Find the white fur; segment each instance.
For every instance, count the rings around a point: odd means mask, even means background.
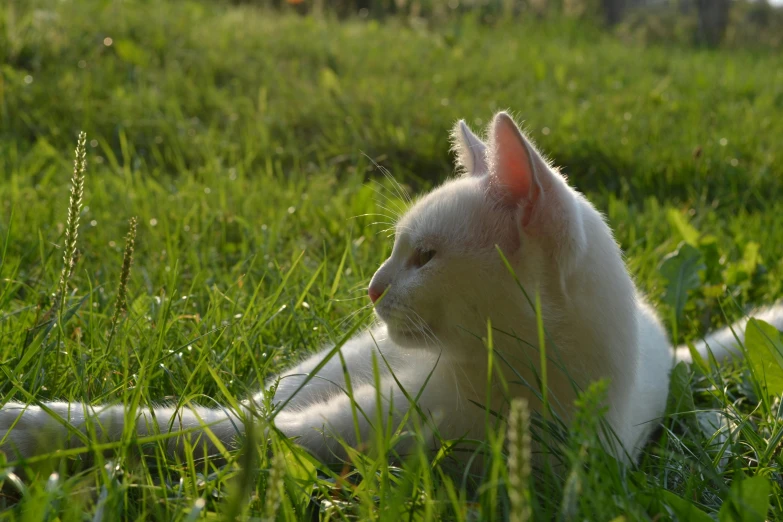
[[[506,113],[499,113],[491,123],[487,146],[460,121],[453,134],[458,161],[464,172],[418,200],[397,225],[397,236],[391,255],[376,272],[370,286],[376,296],[385,292],[375,307],[382,324],[350,340],[340,349],[348,371],[354,404],[350,401],[342,361],[336,355],[314,374],[331,347],[278,376],[275,403],[286,406],[275,415],[275,426],[325,462],[345,456],[339,440],[361,449],[371,447],[376,428],[391,419],[395,428],[409,412],[408,422],[422,424],[432,443],[438,439],[485,438],[486,406],[503,413],[508,398],[497,382],[487,383],[487,324],[491,321],[497,365],[509,386],[509,396],[525,396],[535,411],[542,407],[533,389],[540,367],[535,312],[496,251],[500,247],[529,296],[539,295],[547,338],[549,394],[555,410],[566,420],[572,415],[576,393],[597,379],[608,379],[608,420],[618,440],[606,440],[620,460],[633,461],[665,410],[671,366],[678,360],[691,361],[687,349],[673,349],[657,315],[635,288],[611,231],[598,211],[545,161]],[[4,450],[27,457],[66,441],[68,430],[41,407],[7,403],[0,412],[0,436]],[[236,414],[223,409],[159,408],[137,414],[137,435],[209,425],[214,437],[228,447],[243,427]],[[96,411],[81,404],[51,403],[47,408],[82,432],[90,418],[104,440],[118,440],[123,433],[124,411],[120,405]],[[735,339],[726,328],[696,345],[703,354],[709,345],[719,358],[729,353]],[[777,306],[759,317],[783,328],[783,307]],[[435,252],[426,264],[419,261],[423,252]],[[410,397],[417,397],[418,410],[410,412]],[[183,451],[175,439],[170,445],[171,452]],[[492,391],[490,404],[486,404],[488,383]],[[379,370],[377,390],[373,358]],[[732,327],[740,335],[744,323]]]

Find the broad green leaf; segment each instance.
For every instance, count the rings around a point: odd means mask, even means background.
[[[695,407],[692,393],[690,372],[688,366],[684,363],[680,361],[671,372],[669,393],[667,405],[667,414],[672,415],[677,415],[677,418],[685,422],[692,427],[696,427],[694,415]]]
[[[702,371],[707,372],[709,371],[709,366],[701,354],[690,341],[689,343],[688,341],[687,346],[692,358],[692,363],[701,369]]]
[[[745,344],[747,355],[756,376],[765,387],[770,395],[783,395],[783,339],[776,328],[763,321],[751,318],[746,327]]]
[[[306,486],[315,482],[317,474],[316,462],[312,456],[303,451],[293,451],[281,443],[279,451],[283,454],[286,464],[286,484],[289,496],[304,506],[310,501],[311,490]]]
[[[712,439],[714,444],[721,445],[726,442],[728,437],[731,426],[729,422],[721,412],[714,410],[704,410],[696,412],[696,416],[697,422],[703,436],[707,439]]]
[[[662,490],[661,494],[663,502],[671,508],[672,512],[680,521],[695,522],[715,522],[708,514],[701,510],[695,505],[687,500],[682,498],[667,490]]]
[[[680,235],[685,242],[686,243],[694,247],[698,245],[699,239],[699,233],[693,226],[689,224],[687,220],[682,213],[675,209],[669,209],[667,212],[667,218],[670,224]]]
[[[694,247],[686,243],[682,243],[676,251],[666,256],[660,268],[660,273],[668,281],[663,301],[674,309],[678,322],[682,317],[682,313],[686,304],[688,292],[701,286],[701,281],[698,272],[705,269],[701,252]]]
[[[723,504],[719,513],[719,522],[764,522],[767,518],[767,514],[769,507],[769,498],[771,487],[769,480],[761,475],[743,480],[737,480],[733,483],[729,496]]]

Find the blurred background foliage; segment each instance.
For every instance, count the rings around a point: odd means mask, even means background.
[[[327,12],[343,17],[354,16],[379,19],[395,17],[418,23],[436,24],[469,13],[490,24],[502,19],[530,16],[541,18],[554,15],[561,15],[603,23],[624,38],[649,43],[671,43],[734,47],[739,46],[780,48],[783,43],[783,10],[766,0],[495,0],[238,0],[228,0],[233,4],[246,4],[293,10],[300,13],[321,14]]]

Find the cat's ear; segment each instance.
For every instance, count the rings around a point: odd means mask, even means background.
[[[489,155],[491,170],[492,193],[503,202],[510,205],[524,204],[530,211],[534,210],[542,191],[542,178],[548,177],[549,168],[546,162],[523,134],[510,116],[505,112],[500,112],[495,117],[490,127],[490,137],[491,151]]]
[[[527,234],[541,238],[552,247],[557,256],[575,259],[587,247],[578,193],[569,187],[562,175],[553,169],[523,134],[510,116],[504,112],[500,112],[495,117],[490,127],[490,148],[488,154],[490,176],[488,178],[490,196],[502,204],[515,208],[520,213],[519,221]]]
[[[464,120],[460,120],[455,126],[451,134],[452,143],[452,147],[456,154],[458,165],[462,167],[467,175],[484,175],[487,171],[487,164],[486,153],[487,147],[484,142],[472,132]]]

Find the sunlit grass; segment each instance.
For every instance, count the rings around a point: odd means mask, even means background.
[[[0,316],[1,402],[59,399],[104,403],[229,403],[241,400],[284,366],[365,324],[366,281],[392,248],[381,217],[407,204],[372,161],[384,165],[410,190],[417,193],[452,174],[447,138],[452,122],[462,116],[480,129],[496,109],[511,108],[525,120],[533,137],[608,217],[639,284],[659,303],[667,284],[658,266],[683,240],[695,243],[706,265],[677,325],[678,340],[690,339],[724,320],[720,304],[732,318],[749,304],[770,302],[783,295],[782,180],[779,136],[783,134],[783,69],[778,56],[630,47],[591,28],[531,21],[516,26],[482,27],[466,20],[428,32],[393,25],[279,17],[252,8],[176,2],[156,4],[41,1],[0,7],[2,61],[0,76]],[[345,469],[327,469],[272,432],[268,441],[259,422],[226,463],[166,459],[157,440],[145,441],[143,461],[130,434],[111,446],[110,456],[80,449],[62,463],[40,462],[29,469],[14,468],[24,482],[2,474],[4,515],[21,520],[101,518],[172,520],[231,514],[299,521],[316,513],[323,519],[454,520],[525,518],[517,496],[506,494],[506,483],[525,469],[507,469],[501,425],[482,468],[465,474],[445,453],[436,458],[421,451],[397,460],[391,435],[376,441],[386,454],[354,457]],[[638,520],[666,516],[687,504],[716,516],[740,475],[772,479],[771,519],[780,518],[780,398],[759,397],[759,384],[744,364],[728,364],[720,371],[678,369],[678,391],[661,435],[652,443],[638,468],[625,471],[598,449],[596,409],[601,386],[583,398],[584,410],[570,441],[559,449],[562,468],[535,468],[529,478],[532,519]],[[57,329],[47,313],[55,304],[66,242],[71,151],[81,129],[87,132],[88,167],[74,263]],[[138,216],[132,271],[123,270],[124,239],[131,216]],[[714,437],[720,413],[733,423],[729,438]],[[544,419],[532,416],[533,441],[541,443]],[[719,413],[692,415],[692,407]]]

